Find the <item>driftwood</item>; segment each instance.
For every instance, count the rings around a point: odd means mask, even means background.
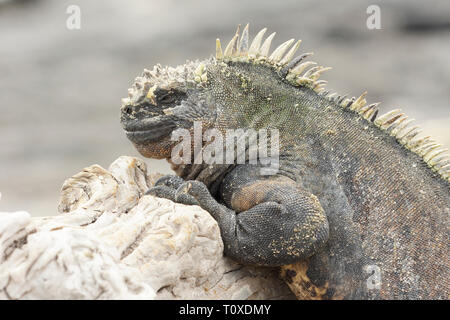
[[[223,257],[223,245],[217,223],[207,212],[197,206],[187,206],[151,196],[142,196],[158,175],[148,175],[145,163],[139,159],[125,156],[119,158],[106,170],[97,165],[91,166],[65,181],[62,188],[58,215],[32,218],[27,212],[0,213],[0,299],[290,299],[295,298],[279,276],[277,269],[245,267]]]

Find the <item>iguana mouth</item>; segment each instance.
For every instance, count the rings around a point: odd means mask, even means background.
[[[150,142],[161,139],[163,137],[167,136],[177,127],[176,124],[171,117],[165,116],[158,116],[153,118],[130,120],[123,123],[123,127],[128,138],[135,143],[141,144]]]

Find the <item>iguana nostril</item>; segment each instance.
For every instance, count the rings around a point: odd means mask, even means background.
[[[130,106],[126,106],[123,111],[127,114],[130,115],[132,112],[132,107]]]

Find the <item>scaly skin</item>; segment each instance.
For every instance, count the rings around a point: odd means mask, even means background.
[[[400,128],[406,118],[396,112],[377,118],[373,106],[367,107],[363,96],[352,100],[328,97],[317,92],[322,90],[314,71],[297,76],[299,62],[278,56],[267,58],[266,47],[254,42],[248,50],[248,26],[240,42],[234,37],[224,54],[218,45],[216,59],[188,63],[175,70],[156,68],[137,79],[128,98],[123,101],[121,120],[128,137],[144,156],[170,159],[175,142],[170,140],[171,133],[177,128],[193,129],[193,121],[201,121],[204,128],[215,128],[222,132],[229,128],[278,129],[280,134],[280,167],[277,175],[261,176],[260,165],[242,164],[219,165],[195,164],[172,165],[178,176],[165,176],[148,193],[186,204],[199,204],[217,220],[225,246],[225,254],[242,263],[266,266],[282,266],[282,275],[299,298],[312,299],[448,299],[450,291],[449,278],[450,263],[448,258],[450,197],[447,158],[437,161],[436,148],[427,140],[417,140],[414,131]],[[380,287],[371,286],[374,270],[380,272]]]

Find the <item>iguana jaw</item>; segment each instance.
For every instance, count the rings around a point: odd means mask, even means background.
[[[163,158],[170,153],[170,139],[172,131],[177,127],[175,120],[172,116],[162,115],[151,117],[140,114],[138,114],[136,118],[133,118],[134,115],[130,115],[123,111],[122,110],[121,120],[122,126],[128,139],[132,142],[136,149],[145,157],[158,158]]]
[[[150,143],[154,142],[159,141],[165,137],[170,137],[171,132],[176,128],[176,124],[174,120],[170,117],[166,116],[158,116],[156,117],[143,119],[139,121],[130,121],[123,124],[124,129],[128,139],[130,139],[133,143],[142,144]]]

